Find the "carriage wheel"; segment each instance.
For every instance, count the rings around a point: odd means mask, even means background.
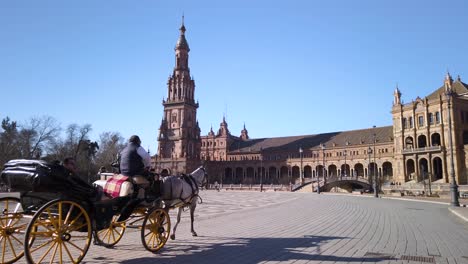
[[[23,246],[24,234],[27,224],[27,220],[23,216],[23,212],[19,198],[8,197],[0,198],[0,245],[2,253],[0,261],[1,264],[13,263],[20,259],[24,255]]]
[[[92,235],[91,228],[91,222],[88,214],[84,208],[76,202],[58,199],[48,202],[37,211],[34,215],[26,230],[24,245],[25,255],[29,263],[39,263],[43,262],[56,263],[61,263],[65,262],[78,263],[83,259],[90,245]]]
[[[157,208],[150,211],[144,219],[141,232],[141,236],[142,242],[145,248],[149,251],[154,253],[160,250],[165,244],[169,237],[170,231],[170,218],[166,210]]]
[[[110,248],[117,244],[120,241],[124,234],[126,228],[126,224],[125,221],[119,222],[117,222],[117,220],[120,215],[117,215],[113,216],[112,221],[109,227],[105,229],[96,232],[96,238],[98,241],[100,245]]]

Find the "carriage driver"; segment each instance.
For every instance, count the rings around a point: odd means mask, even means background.
[[[149,172],[150,164],[150,156],[144,148],[140,146],[141,142],[140,138],[136,135],[132,135],[129,139],[127,146],[122,150],[120,160],[120,170],[123,175],[132,177],[135,176],[148,176]]]

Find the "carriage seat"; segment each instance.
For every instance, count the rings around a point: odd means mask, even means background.
[[[116,174],[106,180],[98,180],[93,183],[97,186],[100,186],[105,194],[113,198],[118,197],[128,196],[133,194],[135,190],[133,189],[135,184],[138,188],[138,193],[137,198],[145,198],[145,189],[150,188],[150,183],[146,177],[137,175],[137,176],[130,177],[119,174]]]

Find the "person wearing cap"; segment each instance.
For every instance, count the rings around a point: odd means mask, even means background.
[[[127,146],[121,151],[120,164],[120,170],[123,175],[132,177],[133,176],[140,175],[142,176],[147,175],[150,167],[150,156],[146,150],[141,146],[141,139],[136,135],[132,135],[129,139]]]

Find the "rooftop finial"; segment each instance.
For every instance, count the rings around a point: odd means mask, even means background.
[[[182,23],[180,28],[181,34],[182,35],[184,35],[186,30],[185,26],[184,25],[184,13],[182,16]]]

